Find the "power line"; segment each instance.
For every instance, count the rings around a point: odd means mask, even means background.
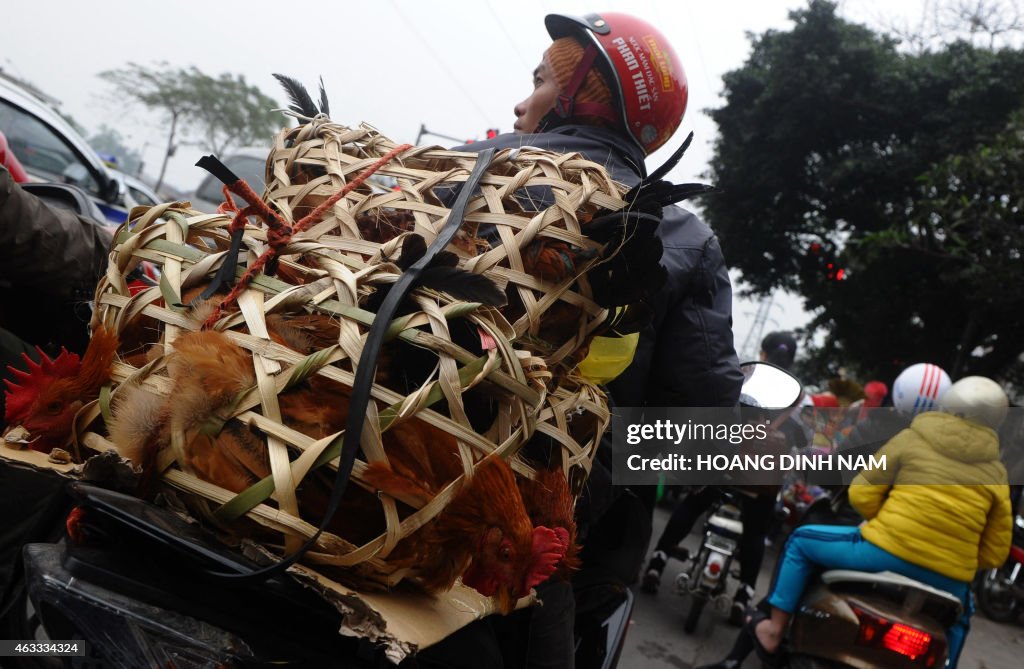
[[[505,23],[497,14],[491,5],[490,0],[485,0],[484,5],[493,17],[502,32],[512,46],[514,51],[524,67],[524,72],[530,72],[533,68],[519,50],[518,46],[513,38],[506,28]]]
[[[396,0],[391,0],[391,3],[396,12],[406,25],[427,50],[453,83],[476,110],[480,115],[484,122],[485,126],[489,124],[488,115],[476,101],[475,97],[463,87],[459,79],[440,57],[430,44],[421,34],[415,23],[410,20],[404,13],[399,6]]]

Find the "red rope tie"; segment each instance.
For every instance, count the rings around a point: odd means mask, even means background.
[[[242,180],[225,186],[226,203],[230,198],[228,191],[233,192],[246,200],[250,204],[237,212],[228,229],[233,233],[237,229],[243,227],[246,217],[253,215],[258,216],[268,225],[268,247],[246,271],[222,303],[216,307],[204,324],[204,329],[211,328],[219,320],[224,308],[234,303],[242,292],[246,289],[254,276],[291,241],[293,235],[303,231],[320,221],[329,209],[348,193],[362,184],[371,176],[400,153],[412,148],[412,144],[404,144],[394,148],[361,173],[354,179],[291,227],[275,212]]]
[[[347,184],[339,191],[322,203],[306,216],[297,222],[293,229],[293,235],[302,232],[321,220],[328,210],[343,197],[354,189],[363,184],[366,180],[400,153],[412,148],[412,144],[402,144],[393,149]]]
[[[230,213],[234,213],[238,211],[238,208],[231,195],[228,185],[222,185],[222,193],[225,200],[217,207],[217,213],[223,214]]]

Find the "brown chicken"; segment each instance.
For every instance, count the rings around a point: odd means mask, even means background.
[[[237,493],[271,474],[263,439],[235,420],[224,421],[236,397],[256,384],[250,354],[220,332],[206,331],[179,336],[167,361],[173,388],[163,401],[139,388],[123,392],[110,427],[111,438],[125,455],[150,472],[160,450],[168,446],[171,426],[187,434],[184,464],[200,477]],[[423,586],[432,593],[449,589],[461,574],[465,584],[497,599],[499,610],[510,612],[516,600],[553,573],[569,544],[569,533],[563,528],[533,527],[523,505],[510,467],[498,457],[480,464],[473,475],[438,517],[399,543],[389,558],[395,564],[416,568]],[[425,503],[462,473],[455,438],[415,417],[395,423],[382,437],[391,464],[371,463],[364,478],[383,491],[404,499]],[[286,425],[318,439],[343,429],[347,417],[350,388],[317,375],[280,396],[281,417]],[[304,320],[268,319],[268,329],[274,341],[293,348],[310,347],[332,327],[327,319],[311,317]],[[368,514],[338,513],[328,529],[350,539],[367,540],[383,532],[382,513]],[[299,489],[299,505],[317,523],[330,489],[314,472],[313,480]],[[366,492],[354,485],[348,487],[342,508],[351,503],[365,509]],[[222,424],[218,432],[207,427]]]
[[[101,327],[95,331],[83,358],[64,350],[53,361],[40,351],[41,363],[34,363],[26,354],[27,372],[9,368],[15,377],[15,381],[7,380],[5,421],[9,428],[21,426],[27,430],[31,449],[47,453],[65,445],[71,436],[74,417],[82,406],[98,397],[100,388],[110,380],[110,370],[118,344],[117,336]]]
[[[477,465],[473,473],[439,517],[399,543],[389,558],[396,564],[418,568],[423,586],[432,591],[447,590],[461,573],[464,584],[487,596],[496,596],[500,612],[510,613],[516,601],[555,572],[569,545],[569,532],[563,527],[534,526],[527,514],[511,468],[502,458],[490,456]],[[403,438],[386,445],[392,466],[382,462],[370,463],[364,478],[384,492],[427,502],[461,472],[455,439],[424,423],[426,430],[412,438]]]
[[[580,548],[577,542],[577,528],[575,518],[575,499],[570,490],[568,482],[560,469],[538,469],[534,480],[524,477],[517,478],[521,497],[530,519],[534,525],[563,529],[566,533],[566,550],[564,555],[556,566],[555,576],[562,579],[568,579],[573,571],[578,570],[581,565],[579,554]]]

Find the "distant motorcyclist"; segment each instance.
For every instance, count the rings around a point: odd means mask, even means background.
[[[916,416],[938,409],[940,401],[952,385],[949,376],[942,368],[930,363],[918,363],[905,368],[892,384],[893,411],[884,410],[871,412],[867,418],[856,425],[845,443],[847,454],[874,454],[895,436],[909,429]],[[845,486],[836,485],[836,497],[827,513],[819,515],[810,522],[826,522],[843,526],[835,529],[856,530],[862,519],[860,509],[851,505]],[[704,666],[700,669],[736,669],[754,648],[753,636],[744,631],[737,638],[728,656],[714,664]],[[1001,397],[1005,403],[1005,394],[1000,390],[989,399],[998,405]],[[769,599],[765,599],[756,607],[762,612],[770,611]],[[782,566],[785,553],[780,559],[777,569]],[[961,644],[965,632],[959,636]],[[815,525],[805,525],[805,527],[820,527]],[[816,513],[814,506],[809,513]],[[955,403],[955,397],[949,401]]]
[[[772,488],[752,497],[742,497],[741,502],[743,533],[739,547],[740,585],[734,597],[730,619],[734,624],[739,624],[755,592],[756,582],[763,560],[766,537],[774,516],[776,489]],[[642,589],[650,594],[656,592],[670,553],[689,533],[698,517],[720,498],[720,490],[715,486],[708,486],[688,494],[674,510],[660,537],[644,573]],[[762,339],[760,359],[789,370],[795,359],[798,344],[791,332],[771,332]],[[803,429],[790,420],[781,426],[789,445],[803,446]]]

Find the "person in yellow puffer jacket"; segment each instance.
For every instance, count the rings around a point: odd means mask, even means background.
[[[973,610],[970,599],[970,583],[978,569],[999,567],[1008,555],[1012,539],[1012,514],[1007,473],[999,458],[998,428],[1008,409],[1008,399],[997,383],[982,377],[967,377],[952,385],[940,399],[941,412],[920,413],[907,429],[894,436],[875,456],[885,456],[885,468],[861,471],[848,489],[851,503],[868,521],[859,527],[809,525],[796,529],[787,544],[769,601],[772,615],[756,614],[747,625],[762,659],[774,655],[811,574],[818,567],[848,569],[873,572],[892,571],[954,594],[964,605],[964,614],[948,632],[949,650],[948,668],[956,666]]]
[[[998,568],[1005,561],[1012,539],[1012,514],[1006,470],[1000,460],[998,438],[991,428],[944,413],[930,412],[919,415],[908,429],[896,435],[875,456],[886,456],[887,468],[860,472],[849,489],[849,501],[867,521],[860,529],[864,539],[898,557],[962,582],[972,581],[978,569]]]

